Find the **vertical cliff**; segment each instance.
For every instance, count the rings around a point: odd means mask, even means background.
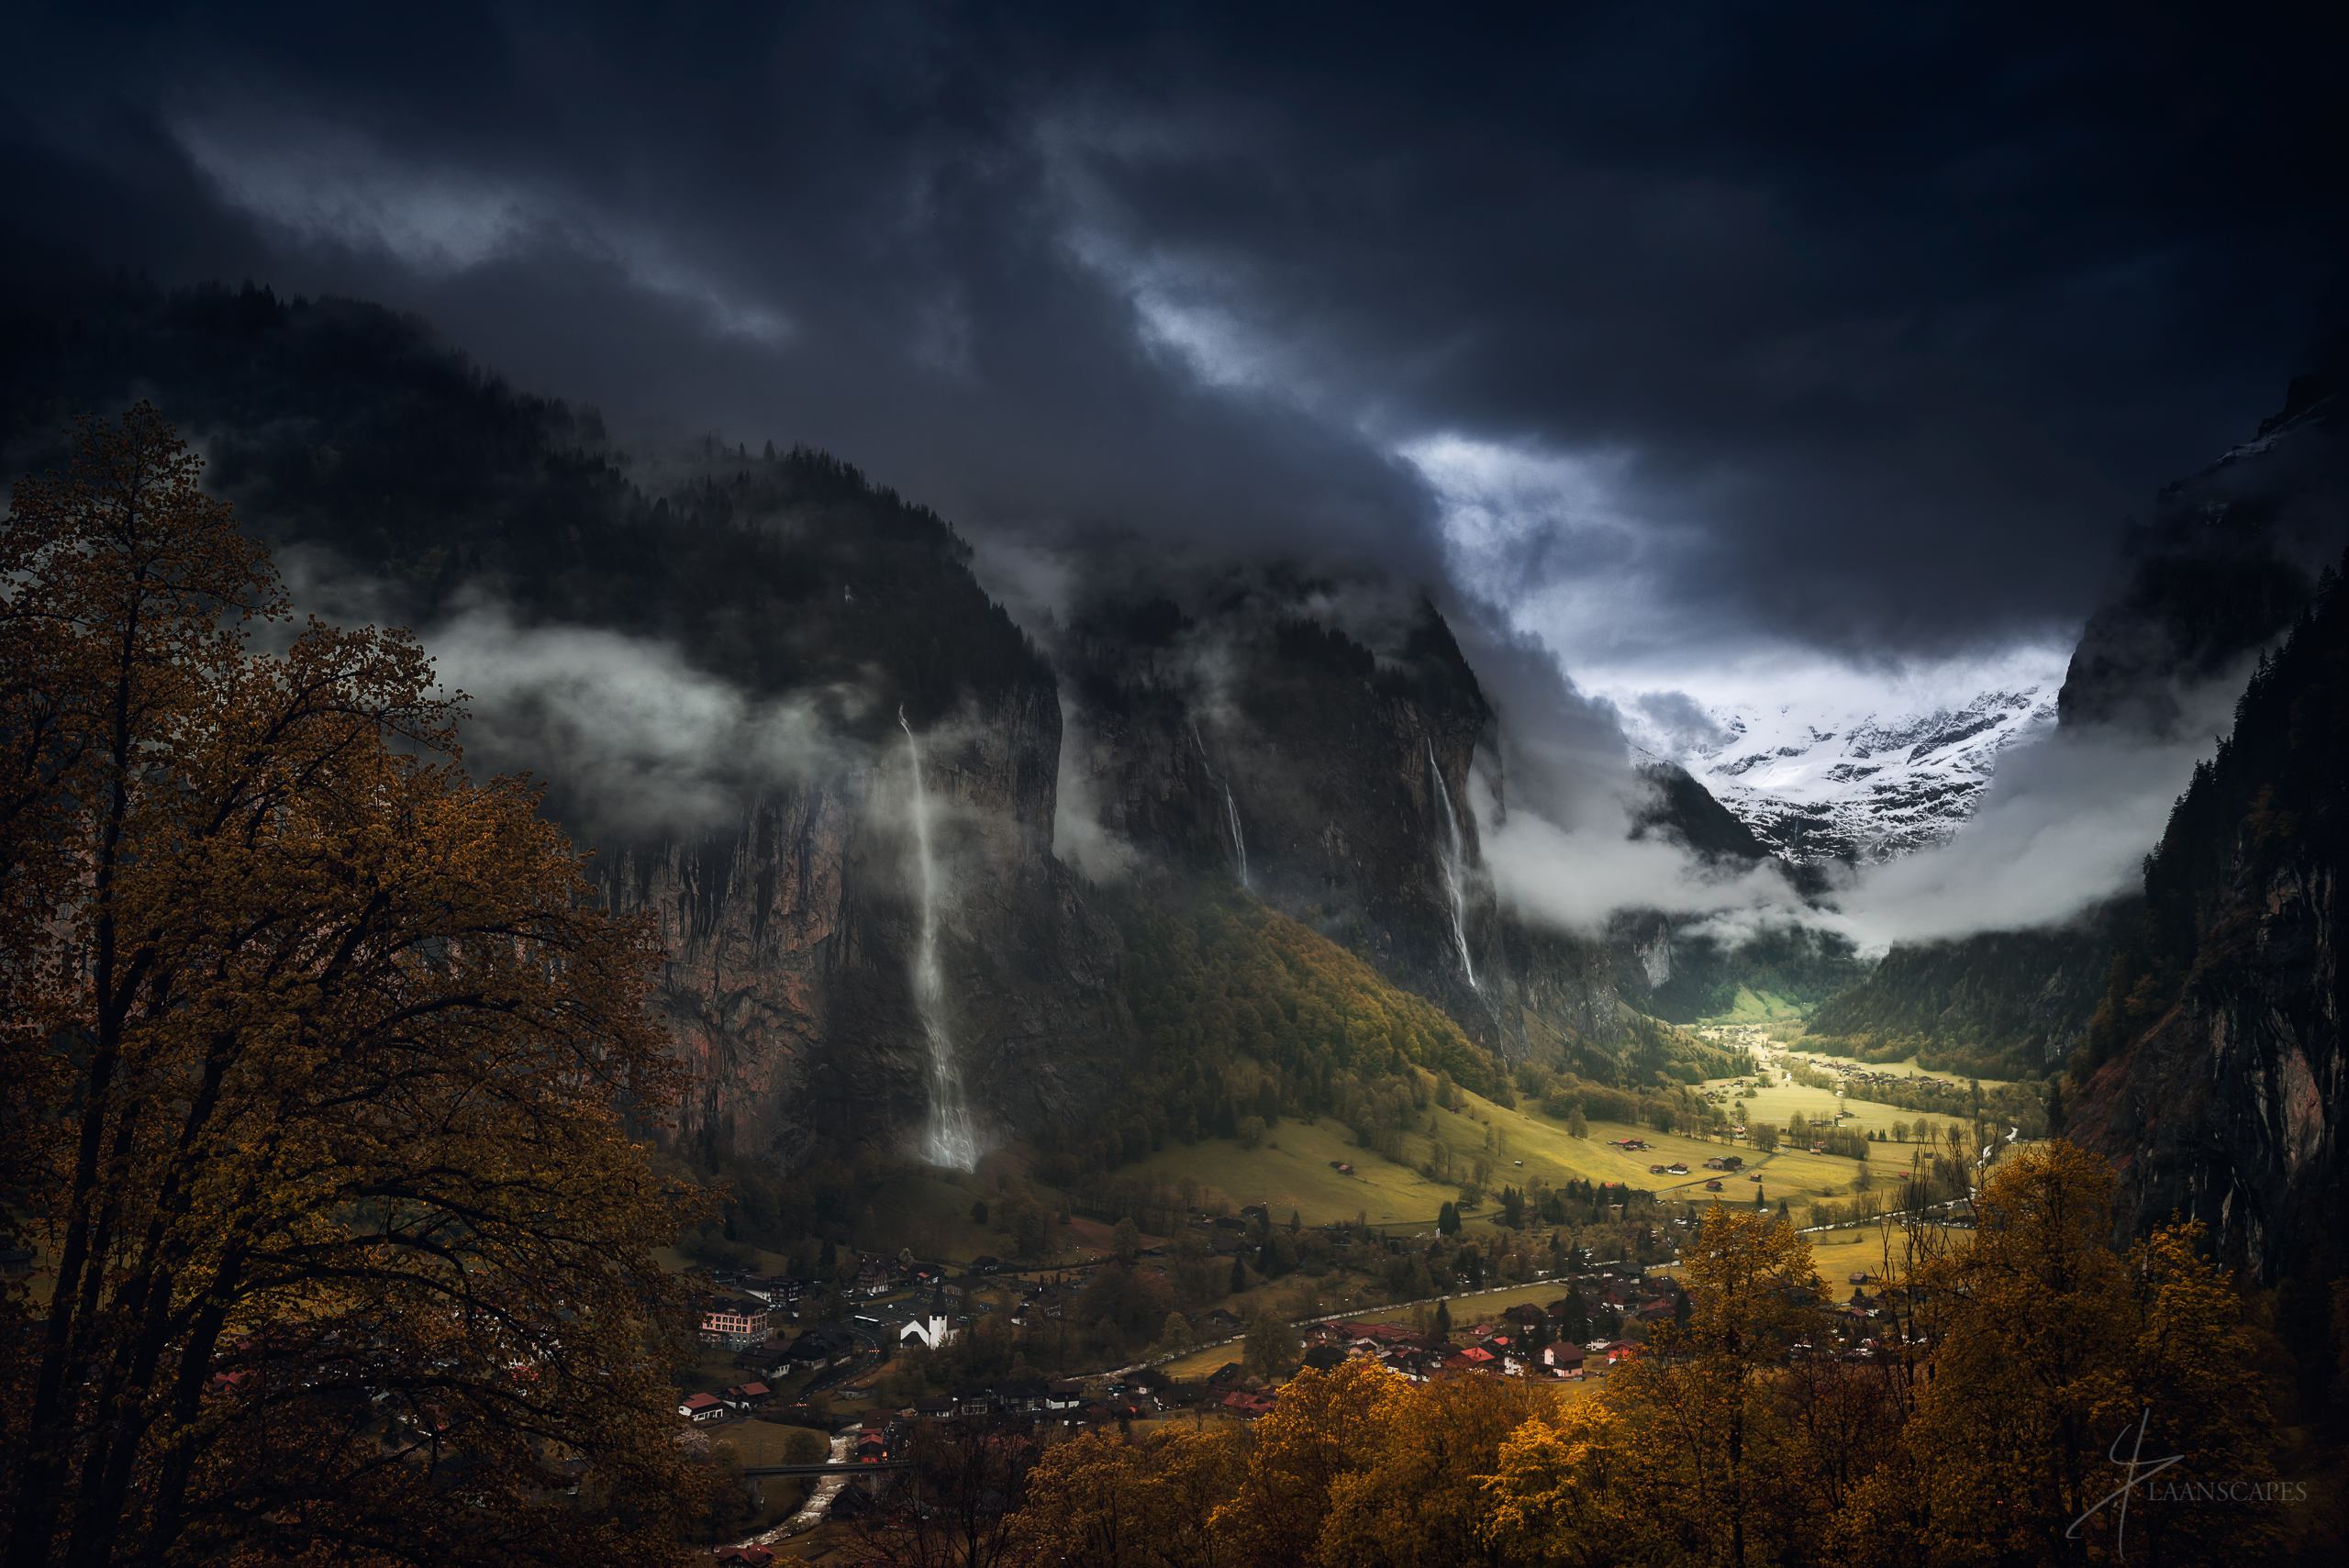
[[[928,1116],[928,1040],[911,982],[920,914],[910,820],[911,756],[885,739],[829,778],[760,790],[726,828],[620,844],[603,862],[598,879],[615,907],[653,909],[669,952],[654,1004],[705,1076],[685,1130],[726,1148],[795,1162],[824,1141],[876,1140],[914,1150]],[[924,738],[923,771],[940,881],[939,940],[944,1020],[983,1148],[1047,1121],[1080,1120],[1107,1102],[1133,1029],[1117,989],[1120,943],[1115,926],[1085,897],[1077,878],[1050,854],[1060,716],[1050,691],[1029,687],[972,700]]]
[[[2205,1221],[2228,1250],[2269,1278],[2304,1264],[2310,1243],[2334,1222],[2343,1172],[2340,1125],[2349,1077],[2342,1034],[2343,870],[2349,852],[2349,594],[2327,573],[2315,601],[2276,657],[2264,662],[2239,706],[2233,731],[2180,800],[2146,872],[2144,912],[2113,967],[2110,985],[2074,1066],[2070,1136],[2111,1159],[2120,1173],[2128,1224],[2142,1228],[2180,1211]]]
[[[983,1139],[1086,1123],[1118,1095],[1136,1041],[1120,930],[1092,885],[1054,854],[1056,830],[1077,819],[1145,890],[1241,874],[1255,895],[1354,951],[1388,984],[1436,1001],[1472,1042],[1508,1056],[1565,1050],[1605,1076],[1627,995],[1644,997],[1670,965],[1669,935],[1612,943],[1526,927],[1497,904],[1485,872],[1475,802],[1507,799],[1493,710],[1440,615],[1370,585],[1311,584],[1271,573],[1201,595],[1188,611],[1150,595],[1079,619],[1049,662],[977,584],[968,547],[944,521],[824,454],[698,443],[649,462],[617,450],[594,411],[517,392],[434,342],[419,322],[353,301],[284,301],[265,291],[106,284],[15,311],[0,341],[14,396],[0,412],[0,448],[38,463],[69,412],[150,394],[207,450],[210,481],[301,573],[306,603],[415,627],[444,651],[481,619],[503,639],[480,666],[499,682],[467,733],[474,764],[536,773],[615,908],[652,910],[670,952],[655,1004],[704,1077],[684,1130],[696,1141],[791,1162],[851,1140],[917,1148],[930,1107],[932,1040],[948,1038]],[[737,715],[715,732],[560,697],[577,673],[530,651],[586,648],[616,654]],[[921,745],[930,878],[915,852],[911,761],[898,715]],[[925,929],[934,934],[938,1030],[913,984]],[[625,751],[625,723],[659,734],[656,767]]]
[[[1074,715],[1072,763],[1080,786],[1070,805],[1115,842],[1135,850],[1141,876],[1243,874],[1250,892],[1346,945],[1412,991],[1437,1002],[1474,1041],[1508,1056],[1609,1045],[1621,1038],[1621,996],[1646,993],[1645,969],[1605,941],[1527,926],[1497,902],[1484,865],[1471,778],[1497,803],[1505,797],[1496,716],[1443,618],[1424,601],[1351,628],[1332,623],[1325,586],[1272,580],[1214,597],[1188,613],[1165,598],[1095,605],[1077,618],[1055,655]]]

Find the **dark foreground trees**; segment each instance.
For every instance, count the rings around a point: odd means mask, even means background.
[[[39,1239],[51,1268],[47,1296],[18,1295],[0,1323],[7,1565],[217,1559],[437,1563],[664,1560],[694,1488],[674,1443],[659,1347],[675,1296],[651,1251],[674,1237],[692,1196],[658,1190],[636,1137],[683,1086],[640,1003],[652,954],[645,929],[595,909],[571,851],[515,781],[468,782],[423,655],[405,634],[306,625],[280,653],[260,647],[285,607],[264,555],[196,485],[198,462],[145,405],[114,426],[85,421],[70,473],[19,483],[0,548],[0,1111],[8,1224]]]

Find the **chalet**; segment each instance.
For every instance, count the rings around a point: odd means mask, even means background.
[[[1546,1347],[1539,1353],[1542,1364],[1563,1373],[1578,1375],[1585,1362],[1586,1353],[1580,1347],[1570,1344],[1557,1344]]]
[[[28,1250],[9,1248],[0,1251],[0,1278],[16,1279],[28,1278],[33,1271],[34,1256]]]
[[[953,1396],[932,1396],[918,1399],[912,1408],[918,1417],[936,1420],[950,1418],[955,1414],[957,1403]]]
[[[1045,1407],[1049,1385],[1041,1380],[1019,1379],[1000,1381],[991,1385],[989,1390],[996,1408],[1007,1413],[1038,1413]]]
[[[1253,1419],[1269,1412],[1275,1407],[1275,1397],[1269,1394],[1241,1390],[1235,1390],[1225,1395],[1219,1402],[1222,1407],[1246,1419]]]
[[[817,1329],[804,1333],[784,1349],[777,1358],[778,1366],[792,1371],[813,1371],[845,1362],[855,1351],[854,1341],[845,1334],[833,1329]]]
[[[750,1382],[723,1390],[718,1398],[729,1408],[738,1411],[749,1411],[763,1406],[770,1399],[772,1391],[764,1382]]]
[[[722,1420],[729,1413],[727,1406],[715,1396],[707,1394],[696,1394],[685,1396],[676,1407],[678,1415],[698,1424]]]
[[[1227,1333],[1238,1333],[1244,1325],[1244,1320],[1228,1309],[1218,1307],[1206,1314],[1205,1321],[1208,1326]]]
[[[1404,1326],[1380,1323],[1364,1323],[1354,1327],[1355,1343],[1366,1341],[1383,1348],[1401,1348],[1417,1347],[1425,1343],[1424,1336]]]
[[[968,1269],[970,1273],[976,1275],[990,1276],[998,1273],[1002,1267],[1001,1261],[994,1256],[983,1254],[972,1260]]]
[[[1053,1380],[1047,1384],[1043,1408],[1048,1412],[1067,1412],[1075,1410],[1082,1405],[1084,1398],[1083,1384],[1074,1380]]]
[[[751,1543],[744,1545],[729,1545],[718,1548],[714,1555],[717,1562],[730,1565],[734,1568],[771,1568],[776,1560],[773,1551],[764,1545]]]
[[[1453,1359],[1460,1364],[1472,1369],[1487,1370],[1494,1368],[1499,1359],[1493,1351],[1479,1346],[1473,1345],[1457,1351]]]

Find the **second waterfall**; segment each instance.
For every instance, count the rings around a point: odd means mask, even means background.
[[[1432,792],[1441,805],[1448,840],[1441,859],[1450,902],[1455,942],[1465,975],[1472,989],[1478,988],[1465,929],[1464,846],[1456,817],[1431,738],[1428,752]]]
[[[920,920],[911,983],[926,1036],[930,1059],[930,1112],[924,1140],[924,1157],[931,1163],[968,1171],[976,1167],[978,1149],[950,1032],[938,951],[938,912],[941,892],[930,832],[930,817],[918,741],[900,708],[900,724],[907,738],[912,777],[912,816],[918,864]]]

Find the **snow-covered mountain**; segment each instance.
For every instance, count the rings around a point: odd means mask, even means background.
[[[1811,862],[1844,855],[1861,861],[1886,861],[1950,837],[1972,813],[2004,749],[2055,722],[2054,690],[2049,685],[1984,692],[1961,706],[1905,715],[1873,712],[1822,713],[1815,704],[1742,705],[1710,713],[1718,728],[1710,736],[1683,734],[1669,753],[1771,848],[1793,862]]]

